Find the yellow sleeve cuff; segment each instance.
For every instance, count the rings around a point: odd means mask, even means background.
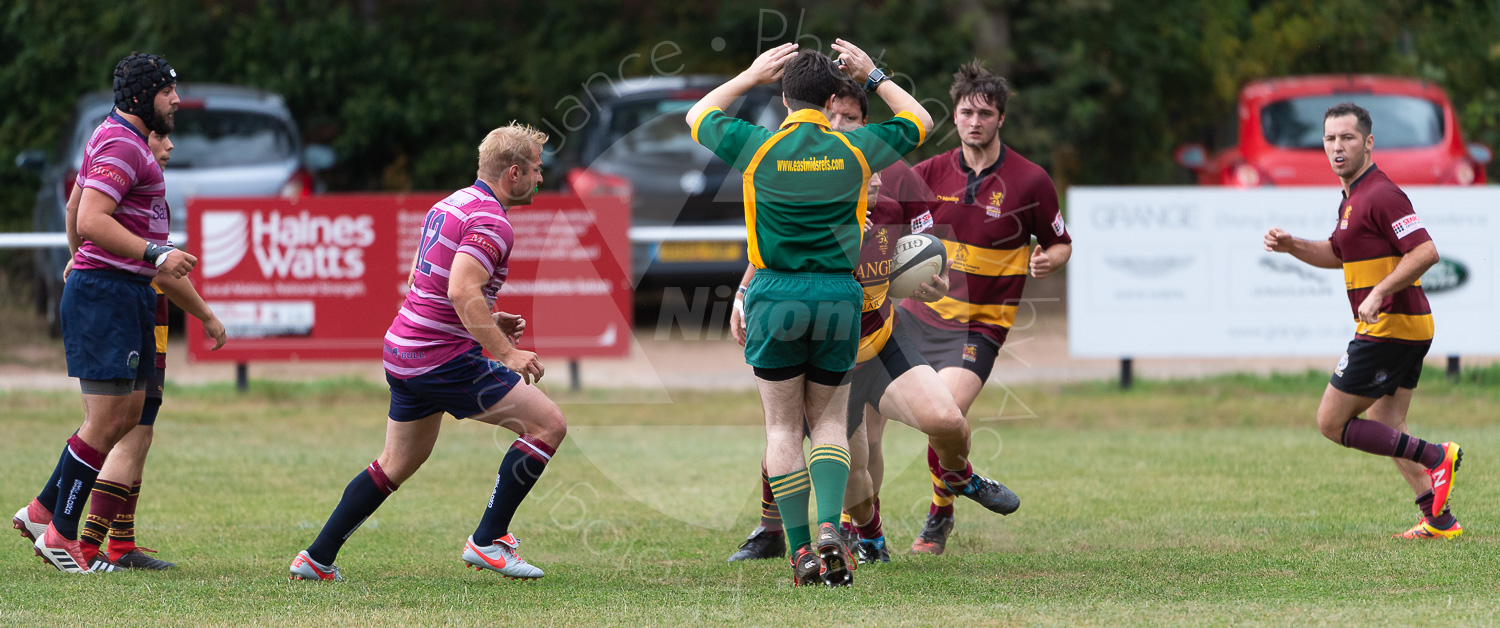
[[[926,131],[918,118],[911,112],[904,111],[897,114],[895,117],[905,119],[911,122],[916,128],[918,132],[918,137],[917,146],[922,145],[925,141],[925,135]]]
[[[711,107],[699,114],[699,115],[691,126],[691,134],[692,138],[695,142],[699,142],[698,137],[698,132],[700,127],[707,116],[714,111],[723,111],[718,107]]]

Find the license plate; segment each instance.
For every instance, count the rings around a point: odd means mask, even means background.
[[[735,242],[663,242],[657,252],[657,261],[667,263],[698,262],[729,262],[743,259],[743,245]]]

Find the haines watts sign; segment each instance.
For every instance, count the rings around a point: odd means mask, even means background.
[[[226,326],[231,342],[222,351],[209,353],[198,322],[189,316],[190,360],[379,359],[383,336],[404,297],[407,275],[426,211],[444,195],[422,193],[397,195],[326,195],[290,201],[278,199],[193,199],[188,206],[189,249],[201,262],[189,277]],[[538,195],[533,205],[513,209],[507,214],[517,232],[508,281],[498,297],[496,309],[517,313],[528,319],[527,335],[521,346],[552,356],[624,355],[628,348],[632,297],[629,281],[629,207],[612,199],[583,199],[559,195]]]

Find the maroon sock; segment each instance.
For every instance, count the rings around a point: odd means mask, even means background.
[[[135,516],[141,488],[141,481],[137,480],[131,487],[125,506],[115,518],[111,525],[107,547],[109,557],[113,560],[117,560],[126,553],[136,548],[135,537]]]
[[[122,484],[102,479],[97,480],[92,490],[88,504],[89,510],[79,536],[85,560],[91,561],[97,554],[108,537],[114,520],[127,504],[130,494],[130,488]]]
[[[1434,444],[1398,431],[1380,422],[1352,417],[1345,425],[1341,440],[1344,446],[1376,455],[1401,458],[1415,461],[1430,469],[1441,463],[1445,452],[1440,445]]]
[[[761,477],[762,500],[760,525],[768,532],[782,534],[783,526],[778,507],[770,485],[768,475],[763,462]]]
[[[873,540],[883,536],[882,521],[878,509],[874,510],[870,521],[862,525],[855,525],[854,527],[860,539],[867,540]]]
[[[943,470],[940,465],[935,451],[929,446],[928,451],[928,462],[933,488],[932,504],[929,513],[933,516],[939,516],[952,517],[954,512],[953,505],[954,493],[947,489],[942,480]]]
[[[1429,523],[1435,527],[1446,530],[1451,527],[1456,520],[1450,509],[1445,504],[1445,509],[1441,515],[1435,517],[1429,516],[1434,498],[1434,491],[1428,490],[1416,499],[1415,502],[1422,516],[1426,517]]]

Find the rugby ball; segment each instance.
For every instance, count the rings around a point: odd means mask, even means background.
[[[895,250],[888,294],[890,298],[909,298],[924,283],[931,283],[933,275],[940,274],[947,264],[946,248],[942,241],[933,235],[924,233],[904,236],[897,241]]]

